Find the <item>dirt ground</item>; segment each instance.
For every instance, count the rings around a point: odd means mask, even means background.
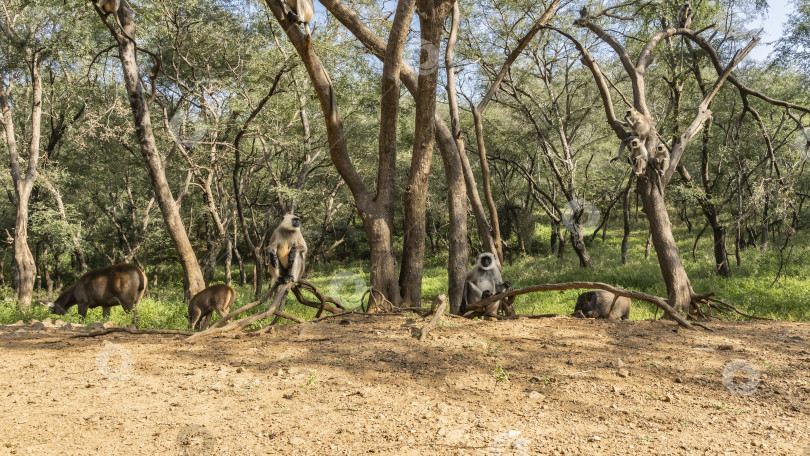
[[[564,318],[495,322],[445,318],[432,333],[437,337],[421,344],[413,335],[423,323],[419,318],[352,315],[303,326],[283,326],[265,335],[214,338],[191,344],[176,336],[138,336],[119,333],[93,338],[75,338],[83,329],[38,324],[0,327],[0,398],[0,454],[91,455],[103,454],[332,455],[470,455],[589,454],[722,455],[729,454],[810,455],[810,324],[777,322],[711,322],[714,333],[679,329],[670,321],[613,322]]]

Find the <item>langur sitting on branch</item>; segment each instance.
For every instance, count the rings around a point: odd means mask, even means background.
[[[468,308],[475,306],[480,300],[503,292],[511,288],[511,283],[503,281],[501,272],[493,254],[487,252],[479,255],[476,265],[468,273],[466,277],[460,310],[461,316],[466,313]],[[501,303],[497,301],[487,306],[482,312],[487,316],[496,316]]]
[[[268,247],[270,266],[270,271],[276,283],[283,284],[291,282],[296,282],[302,277],[305,267],[305,258],[307,250],[307,245],[300,231],[300,219],[292,214],[286,214],[281,222],[272,235]]]

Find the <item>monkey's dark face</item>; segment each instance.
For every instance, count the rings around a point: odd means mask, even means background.
[[[292,214],[285,214],[279,226],[282,229],[290,231],[298,230],[300,227],[300,218]]]
[[[631,146],[631,148],[636,149],[640,147],[640,141],[637,139],[633,139],[630,144]]]
[[[483,253],[479,255],[477,262],[477,267],[483,270],[487,270],[491,269],[495,267],[495,256],[491,253]]]

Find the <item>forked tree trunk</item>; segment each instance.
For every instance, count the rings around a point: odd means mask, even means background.
[[[439,65],[438,55],[443,23],[453,4],[451,0],[417,0],[422,46],[420,56],[420,67],[415,104],[416,119],[413,154],[404,199],[404,207],[405,219],[402,264],[399,281],[404,306],[421,306],[421,291],[424,262],[426,220],[425,216],[428,184],[435,138],[436,87],[438,79]]]
[[[124,83],[127,91],[142,155],[164,220],[184,272],[184,282],[187,299],[195,295],[205,288],[202,274],[181,217],[164,172],[162,160],[158,151],[151,124],[150,112],[144,94],[136,58],[136,45],[130,38],[135,36],[134,14],[125,0],[119,9],[118,16],[126,36],[122,35],[111,21],[115,22],[113,17],[105,17],[99,9],[99,14],[105,22],[119,44],[119,54],[122,65]]]
[[[380,136],[379,141],[379,161],[377,173],[377,196],[372,196],[353,164],[348,152],[343,126],[343,120],[337,106],[334,87],[325,68],[312,47],[312,39],[287,19],[281,4],[272,0],[265,1],[304,63],[321,106],[327,131],[332,162],[351,191],[371,248],[370,280],[373,288],[383,293],[395,306],[401,303],[401,295],[397,278],[392,236],[396,166],[396,131],[398,115],[399,89],[399,79],[402,62],[401,58],[413,14],[413,0],[399,0],[388,43],[382,46],[388,58],[384,59],[382,83]],[[421,229],[424,237],[424,217]]]

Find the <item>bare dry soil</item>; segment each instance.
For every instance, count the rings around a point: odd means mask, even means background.
[[[810,324],[781,322],[710,322],[714,332],[684,330],[667,321],[612,322],[564,318],[495,322],[444,318],[429,341],[421,343],[413,336],[424,323],[420,318],[350,315],[307,325],[275,327],[269,334],[220,337],[189,344],[180,336],[138,336],[119,333],[91,338],[74,338],[87,329],[47,323],[0,326],[0,454],[85,455],[271,454],[298,455],[532,455],[536,454],[775,455],[810,455]]]

